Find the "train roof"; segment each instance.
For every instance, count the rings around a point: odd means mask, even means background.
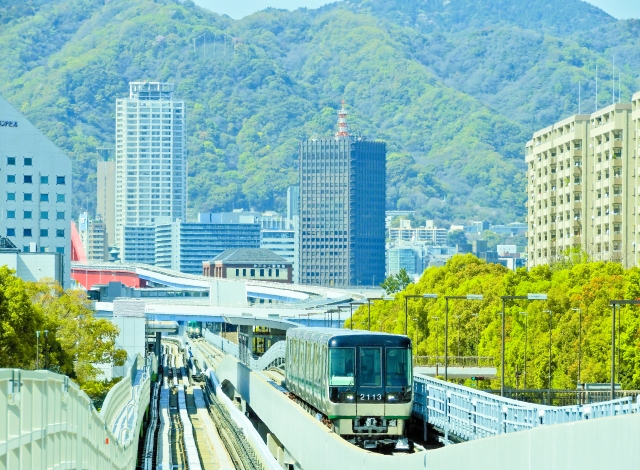
[[[286,334],[288,338],[292,337],[301,338],[312,341],[325,342],[330,342],[332,346],[354,344],[376,344],[383,343],[389,345],[409,346],[411,341],[407,336],[378,332],[374,332],[363,330],[355,330],[334,328],[314,327],[289,328]]]

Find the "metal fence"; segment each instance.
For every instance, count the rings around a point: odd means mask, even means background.
[[[448,356],[448,365],[451,367],[494,367],[494,358],[489,356]],[[413,356],[413,363],[414,367],[419,366],[431,367],[436,366],[444,366],[445,362],[445,356]]]
[[[609,401],[611,394],[609,390],[558,390],[530,389],[517,390],[508,388],[505,392],[505,397],[514,399],[518,401],[534,404],[554,406],[560,406],[583,405]],[[640,390],[615,390],[615,398],[635,397],[640,395]],[[486,390],[486,392],[493,394],[499,394],[500,390]]]
[[[414,380],[414,405],[413,414],[443,433],[443,442],[447,444],[452,442],[472,440],[496,435],[524,430],[543,425],[550,425],[640,412],[640,396],[635,398],[628,396],[609,401],[589,404],[556,407],[519,401],[436,379],[429,377],[415,375]]]

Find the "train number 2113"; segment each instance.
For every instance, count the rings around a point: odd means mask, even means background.
[[[360,400],[364,401],[367,400],[380,400],[382,399],[382,395],[380,394],[360,394]]]

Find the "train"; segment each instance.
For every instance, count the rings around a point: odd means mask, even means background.
[[[405,435],[406,424],[410,418],[413,404],[412,342],[406,336],[355,330],[347,330],[331,328],[300,328],[287,329],[286,340],[285,378],[287,389],[338,434],[350,442],[363,448],[383,450],[389,448],[399,451],[410,450],[410,444]]]

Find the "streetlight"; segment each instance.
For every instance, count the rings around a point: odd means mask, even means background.
[[[421,294],[419,295],[405,295],[405,336],[408,336],[408,299],[411,298],[437,299],[438,295],[436,294]]]
[[[470,294],[463,296],[445,296],[445,342],[444,346],[445,366],[445,381],[449,380],[448,379],[448,303],[449,299],[477,300],[483,300],[483,295]]]
[[[37,348],[36,365],[36,370],[39,370],[39,344],[40,330],[36,331],[37,343]]]
[[[457,353],[458,359],[460,356],[460,315],[456,315],[455,318],[456,318],[458,338],[457,336]]]
[[[45,370],[48,369],[48,350],[47,346],[48,330],[44,330],[45,339],[44,340],[44,348],[45,358],[45,362],[44,366]]]
[[[338,311],[338,324],[340,328],[340,323],[341,317],[340,319],[341,311],[342,309],[346,309],[351,307],[344,305],[343,306],[339,306],[337,307]]]
[[[572,311],[578,311],[579,313],[579,341],[578,362],[578,366],[577,383],[579,387],[581,383],[581,344],[582,322],[582,312],[581,308],[572,308]]]
[[[437,323],[440,317],[434,316],[433,319],[436,322],[435,329],[436,336],[435,341],[436,342],[435,349],[435,357],[436,373],[436,377],[438,374],[438,342],[439,344],[438,337],[438,327]]]
[[[507,300],[547,300],[547,294],[533,293],[528,293],[527,295],[517,296],[501,296],[502,303],[501,322],[501,396],[504,397],[505,387],[505,362],[504,358],[505,352],[505,304]]]
[[[616,305],[640,305],[640,300],[610,300],[610,304],[612,308],[612,315],[611,346],[611,384],[610,397],[612,401],[615,397],[615,340],[616,310]]]
[[[543,310],[543,313],[549,313],[549,356],[548,379],[548,406],[551,402],[551,382],[552,376],[551,369],[552,347],[552,318],[553,312],[549,310]]]
[[[528,337],[527,339],[528,333],[528,316],[527,312],[519,312],[520,315],[524,315],[525,317],[525,338],[524,359],[524,368],[523,385],[523,389],[526,389],[526,380],[527,358],[527,351]]]
[[[388,301],[392,301],[396,299],[392,296],[386,296],[384,297],[375,297],[369,298],[367,299],[368,305],[368,331],[371,331],[371,302],[377,300]]]

